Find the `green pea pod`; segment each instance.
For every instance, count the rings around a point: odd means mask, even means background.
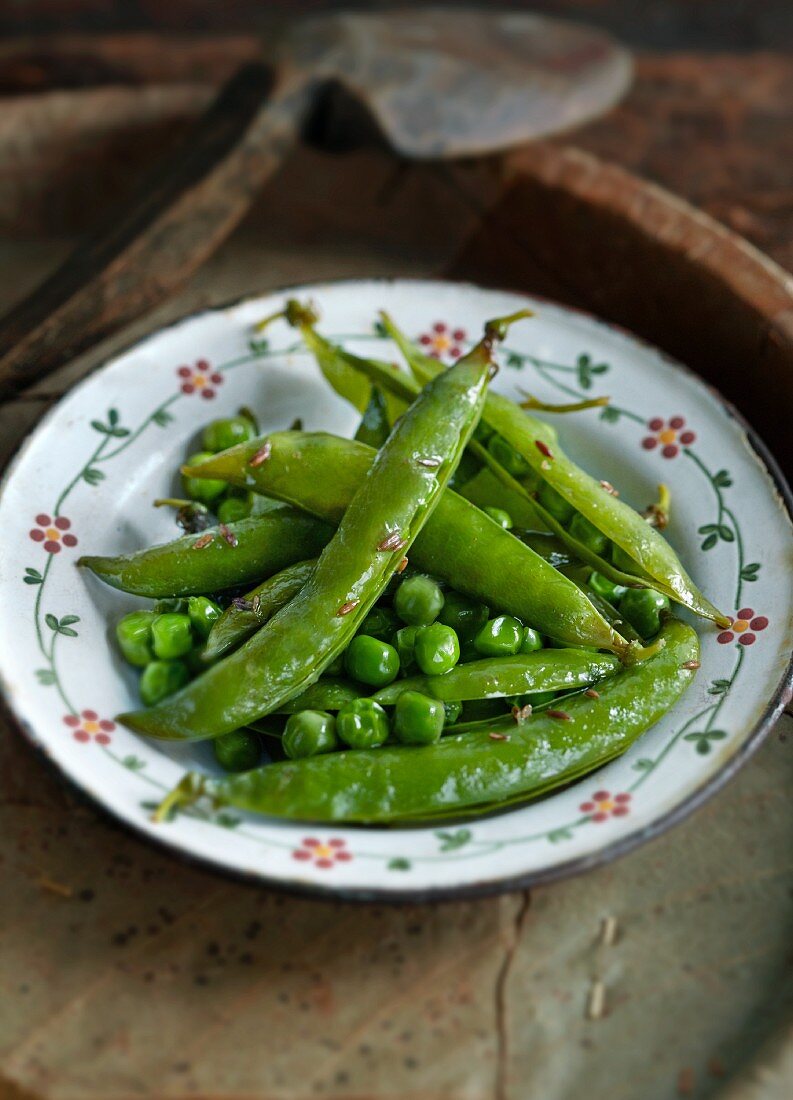
[[[411,564],[448,582],[454,588],[497,609],[513,614],[542,632],[568,644],[608,649],[619,654],[627,653],[628,643],[603,619],[580,589],[534,551],[456,493],[447,489],[434,513],[412,547]],[[323,433],[280,432],[267,437],[269,460],[252,468],[251,459],[262,447],[262,440],[239,445],[206,461],[212,476],[292,503],[333,524],[340,520],[376,455],[365,445]]]
[[[415,676],[395,681],[375,692],[372,697],[382,705],[393,705],[401,693],[408,690],[417,691],[445,702],[461,702],[548,691],[574,690],[594,683],[614,673],[620,665],[615,656],[573,649],[544,649],[528,654],[480,660],[458,665],[445,674],[437,676]]]
[[[584,774],[620,754],[672,707],[693,680],[700,647],[694,630],[677,620],[668,620],[663,629],[664,645],[645,661],[623,669],[603,683],[595,699],[582,693],[568,701],[564,712],[553,710],[517,724],[508,717],[486,731],[448,735],[434,745],[419,747],[387,745],[377,749],[340,752],[293,762],[277,763],[220,779],[190,772],[162,803],[155,816],[162,821],[172,810],[206,796],[218,807],[228,805],[278,818],[318,822],[397,823],[477,812],[543,794]],[[489,736],[497,727],[504,739]]]
[[[269,578],[250,592],[240,601],[232,602],[212,626],[201,654],[201,659],[207,662],[216,660],[241,644],[254,633],[298,593],[309,577],[316,563],[316,559],[310,559],[290,566]]]
[[[467,481],[460,491],[471,502],[482,508],[489,506],[504,508],[512,517],[513,521],[518,527],[531,529],[537,525],[537,510],[520,494],[502,484],[489,468],[481,467],[475,475]]]
[[[349,681],[336,679],[328,677],[321,677],[317,682],[311,685],[302,693],[286,703],[281,707],[279,713],[288,714],[296,713],[304,709],[331,711],[336,711],[349,702],[368,695],[368,690],[357,687]]]
[[[266,512],[224,526],[214,528],[131,554],[112,557],[87,556],[81,558],[77,564],[88,569],[106,583],[123,591],[151,598],[199,595],[260,581],[286,567],[318,554],[334,533],[326,523],[282,503],[269,502]]]
[[[400,420],[368,469],[332,537],[300,593],[239,649],[216,664],[166,702],[147,710],[123,715],[119,720],[133,730],[164,739],[189,740],[216,737],[274,711],[314,682],[350,641],[436,505],[480,416],[493,366],[492,349],[494,338],[491,334],[441,377],[430,383]],[[253,459],[253,469],[268,465],[272,453],[269,448]]]
[[[504,396],[494,393],[489,395],[482,419],[526,460],[536,474],[560,494],[574,509],[631,558],[638,566],[638,575],[670,598],[723,627],[730,622],[700,591],[686,572],[676,553],[655,527],[647,523],[640,514],[609,492],[602,484],[571,461],[559,447],[554,429],[531,415]],[[402,334],[390,318],[383,314],[382,319],[387,331],[398,344],[416,378],[423,384],[444,369],[439,362],[425,355]]]
[[[388,436],[390,428],[386,403],[381,390],[377,386],[372,386],[370,399],[354,437],[357,440],[377,449],[384,443]]]

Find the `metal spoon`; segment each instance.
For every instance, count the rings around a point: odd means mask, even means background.
[[[31,384],[175,292],[232,231],[303,131],[326,141],[370,140],[376,134],[402,156],[419,159],[481,155],[569,128],[605,111],[620,98],[630,81],[630,57],[602,32],[529,14],[446,9],[368,14],[339,13],[291,27],[271,53],[275,68],[257,64],[241,69],[168,157],[112,217],[105,219],[48,279],[0,320],[0,396]]]

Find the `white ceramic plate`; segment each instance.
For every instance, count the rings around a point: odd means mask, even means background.
[[[320,304],[323,331],[357,352],[397,358],[372,324],[383,307],[429,350],[451,359],[477,336],[485,319],[530,304],[538,317],[512,328],[495,388],[514,396],[520,386],[552,402],[608,392],[612,405],[557,420],[563,444],[589,471],[618,485],[623,497],[640,508],[652,500],[661,480],[672,488],[673,518],[668,535],[701,588],[736,621],[728,632],[701,623],[702,666],[694,685],[673,712],[618,761],[546,800],[471,824],[440,829],[310,828],[229,812],[202,811],[158,826],[150,821],[152,805],[192,766],[212,768],[207,746],[166,749],[114,725],[112,716],[136,704],[135,676],[110,645],[110,623],[140,603],[84,575],[73,566],[80,552],[116,554],[175,537],[173,518],[150,504],[174,488],[174,474],[206,420],[250,404],[260,414],[264,430],[286,427],[299,415],[307,428],[352,434],[358,416],[331,392],[291,331],[279,321],[259,344],[251,336],[253,322],[282,306],[286,292],[189,318],[133,346],[77,387],[41,422],[7,472],[0,499],[0,668],[6,698],[24,730],[70,779],[128,825],[182,853],[284,887],[363,897],[421,898],[482,892],[545,880],[610,859],[680,818],[730,775],[766,731],[786,692],[793,616],[790,518],[778,472],[772,473],[732,412],[694,376],[630,336],[558,306],[463,284],[365,281],[308,286],[289,292]]]

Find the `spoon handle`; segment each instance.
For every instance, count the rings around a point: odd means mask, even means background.
[[[136,189],[134,195],[92,232],[42,284],[0,319],[0,398],[27,387],[174,293],[229,235],[253,202],[263,182],[278,168],[290,146],[296,141],[314,95],[316,82],[296,71],[274,81],[272,71],[257,62],[241,68],[167,158]]]

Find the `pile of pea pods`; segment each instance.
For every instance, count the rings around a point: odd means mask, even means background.
[[[699,666],[698,634],[671,613],[675,603],[722,627],[728,621],[698,590],[662,533],[670,510],[667,492],[642,515],[565,456],[554,427],[528,409],[491,390],[500,340],[528,310],[487,323],[481,341],[448,369],[413,345],[386,314],[380,322],[403,354],[407,368],[354,355],[320,335],[315,309],[290,300],[275,318],[298,330],[329,385],[362,413],[354,439],[293,427],[261,435],[251,410],[204,426],[201,452],[189,456],[182,470],[184,496],[155,502],[173,508],[184,534],[172,542],[118,557],[82,557],[80,564],[107,584],[157,602],[122,617],[114,630],[121,655],[139,671],[141,709],[118,716],[123,725],[148,737],[172,741],[211,740],[222,775],[189,771],[156,812],[161,821],[200,798],[281,818],[378,824],[429,821],[482,813],[549,792],[614,759],[670,709],[690,684]]]

